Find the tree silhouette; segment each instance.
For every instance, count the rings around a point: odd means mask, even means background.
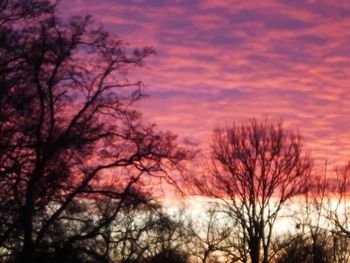
[[[132,109],[132,103],[142,97],[142,82],[129,80],[127,73],[142,65],[144,58],[155,52],[150,47],[131,51],[126,49],[120,41],[92,23],[90,17],[74,17],[65,23],[56,16],[56,6],[47,1],[31,0],[8,1],[0,2],[0,182],[0,255],[2,261],[33,262],[108,262],[110,255],[100,247],[102,234],[118,215],[130,207],[136,208],[148,201],[148,192],[139,184],[154,174],[172,182],[168,172],[172,169],[181,169],[183,160],[188,156],[188,152],[175,144],[176,136],[168,132],[158,132],[153,125],[143,125],[140,113]]]
[[[250,121],[223,129],[216,129],[213,134],[211,146],[212,158],[210,175],[202,178],[197,184],[202,193],[220,199],[226,208],[226,212],[241,226],[243,247],[242,251],[248,251],[251,262],[257,263],[261,260],[265,263],[269,262],[269,249],[271,242],[272,230],[278,214],[285,203],[294,196],[304,191],[304,183],[309,175],[311,168],[311,162],[308,156],[303,154],[303,146],[301,136],[283,130],[281,123],[274,123],[266,119],[260,122],[252,118]],[[246,255],[242,255],[243,260]]]
[[[326,233],[320,233],[318,237],[321,242],[315,243],[312,237],[303,236],[301,235],[291,236],[284,241],[283,249],[281,251],[277,256],[275,262],[278,263],[290,263],[294,262],[313,263],[319,263],[338,262],[331,260],[331,254],[332,252],[328,238]]]
[[[172,263],[186,263],[188,258],[188,255],[181,251],[180,251],[173,249],[167,249],[160,252],[160,253],[154,256],[147,261],[147,263],[165,263],[163,262]]]
[[[227,218],[220,210],[220,206],[214,203],[215,204],[207,204],[209,207],[201,218],[195,220],[189,221],[188,226],[187,226],[190,231],[191,240],[187,245],[188,247],[188,251],[191,251],[191,255],[199,260],[198,262],[204,263],[213,262],[220,262],[220,258],[224,258],[228,262],[238,262],[240,259],[240,252],[236,249],[240,247],[237,243],[239,235],[237,232],[238,228],[233,227],[231,218]]]
[[[350,258],[349,249],[350,241],[349,207],[348,203],[349,199],[349,185],[350,165],[348,164],[343,167],[337,167],[331,174],[327,176],[327,164],[326,162],[324,175],[322,177],[318,177],[312,182],[310,191],[313,195],[310,199],[310,205],[312,213],[308,218],[309,220],[307,226],[310,230],[313,243],[322,242],[322,232],[327,232],[329,237],[327,241],[327,245],[332,247],[332,262],[348,262]],[[318,221],[315,220],[316,215],[318,216]]]

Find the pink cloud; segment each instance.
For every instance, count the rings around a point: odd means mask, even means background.
[[[301,132],[306,138],[307,145],[320,164],[327,158],[332,165],[345,164],[350,158],[350,86],[350,52],[348,48],[350,41],[349,29],[350,5],[347,1],[319,1],[315,2],[294,1],[200,1],[196,3],[189,1],[131,1],[91,0],[85,1],[73,0],[66,4],[65,10],[74,15],[91,13],[97,21],[102,21],[109,30],[115,33],[132,46],[153,45],[159,54],[149,59],[145,68],[133,73],[133,77],[143,79],[151,97],[137,106],[144,112],[146,121],[155,122],[162,128],[172,130],[182,137],[202,142],[202,146],[206,147],[206,141],[215,126],[252,117],[257,117],[268,114],[276,118],[283,118],[287,127]]]

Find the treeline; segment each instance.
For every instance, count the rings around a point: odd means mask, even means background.
[[[312,159],[303,146],[303,138],[299,134],[283,129],[282,123],[267,119],[253,120],[214,130],[210,144],[211,155],[204,171],[191,171],[187,168],[195,160],[199,149],[178,143],[174,134],[157,130],[154,125],[145,124],[133,105],[143,97],[142,82],[133,79],[133,71],[142,66],[145,58],[155,53],[150,47],[132,50],[125,47],[120,39],[110,35],[88,17],[73,17],[65,22],[57,16],[57,7],[52,1],[36,0],[2,0],[0,4],[0,261],[25,263],[46,262],[115,262],[132,263],[179,262],[266,262],[349,262],[348,236],[350,236],[347,213],[347,178],[350,170],[349,166],[331,176],[325,173],[315,174]],[[154,195],[164,183],[175,189],[186,198],[191,194],[207,198],[199,219],[194,217],[195,211],[180,210],[170,213]],[[282,231],[280,220],[286,220],[288,226]]]

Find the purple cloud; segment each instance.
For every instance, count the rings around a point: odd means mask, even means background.
[[[119,36],[131,46],[154,46],[158,55],[149,59],[146,68],[140,70],[133,76],[144,80],[150,97],[138,105],[147,120],[156,122],[162,128],[173,130],[184,138],[201,143],[204,148],[206,141],[215,126],[256,116],[267,114],[274,118],[283,118],[288,128],[299,130],[305,135],[307,144],[320,164],[327,158],[332,166],[346,163],[350,158],[350,54],[349,44],[350,3],[343,1],[243,1],[211,0],[191,1],[160,1],[73,0],[64,2],[60,12],[70,11],[65,15],[83,15],[88,13],[94,15],[96,21],[102,21],[106,28]]]

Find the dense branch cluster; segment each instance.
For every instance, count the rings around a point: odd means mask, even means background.
[[[0,262],[37,263],[83,262],[153,263],[220,262],[279,262],[350,262],[350,228],[348,208],[348,181],[350,166],[338,170],[335,176],[313,172],[313,160],[305,150],[302,135],[285,130],[281,122],[251,119],[243,123],[215,129],[210,143],[211,155],[200,164],[205,168],[205,161],[209,159],[205,172],[188,171],[188,162],[194,159],[196,151],[179,144],[176,136],[170,132],[161,132],[152,124],[145,124],[140,113],[134,109],[134,104],[144,96],[142,82],[134,78],[134,70],[143,66],[144,59],[155,53],[150,47],[132,50],[125,47],[120,39],[107,33],[88,17],[73,17],[65,21],[57,17],[56,3],[43,0],[0,0]],[[174,210],[162,205],[155,195],[157,187],[164,181],[186,195],[185,200],[191,200],[190,188],[202,199],[200,208]],[[283,217],[287,217],[290,228],[282,233],[278,225]],[[303,202],[293,214],[292,209],[299,201]]]
[[[142,65],[143,59],[154,52],[150,47],[129,52],[120,42],[92,24],[89,17],[72,19],[63,23],[55,14],[55,6],[46,1],[1,1],[0,59],[1,63],[0,82],[1,89],[0,104],[0,182],[1,188],[0,199],[1,227],[0,240],[1,252],[9,259],[13,258],[18,262],[62,262],[67,253],[81,253],[93,258],[103,258],[108,248],[100,249],[100,255],[84,242],[95,239],[112,223],[123,210],[131,206],[136,207],[149,201],[147,195],[138,185],[143,176],[155,175],[167,177],[171,169],[179,169],[183,160],[187,158],[187,152],[175,145],[175,135],[156,131],[154,126],[143,125],[141,115],[132,109],[131,104],[142,96],[141,82],[128,81],[127,73]],[[102,181],[102,177],[110,177],[109,185]]]
[[[238,126],[234,126],[223,129],[216,129],[213,135],[211,147],[212,151],[211,177],[207,184],[198,183],[200,190],[209,195],[221,199],[226,206],[228,215],[235,219],[242,229],[243,238],[247,244],[247,251],[243,251],[242,257],[246,259],[249,252],[252,262],[260,262],[261,246],[263,250],[263,262],[269,262],[269,250],[273,227],[279,212],[286,201],[301,193],[310,174],[312,163],[308,156],[303,156],[302,145],[302,138],[298,135],[284,132],[281,123],[274,124],[267,121],[263,122],[253,120]]]

